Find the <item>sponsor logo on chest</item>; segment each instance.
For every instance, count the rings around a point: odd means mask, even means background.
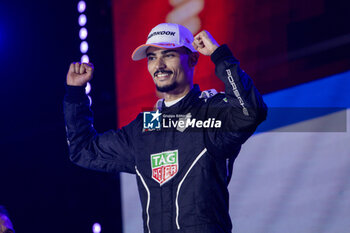
[[[152,153],[150,157],[151,161],[152,173],[152,178],[156,181],[161,185],[162,185],[171,179],[177,174],[178,170],[178,150],[172,150],[174,151],[169,151],[153,154]]]

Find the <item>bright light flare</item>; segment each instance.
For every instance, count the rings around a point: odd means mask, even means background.
[[[85,93],[88,94],[90,93],[91,89],[91,85],[88,81],[87,84],[85,88]]]
[[[80,49],[81,53],[85,54],[88,50],[89,47],[87,42],[86,41],[82,41],[80,45]]]
[[[94,223],[92,229],[93,233],[100,233],[101,231],[101,225],[98,223]]]
[[[86,9],[86,5],[85,1],[79,1],[77,8],[79,13],[81,13],[85,11]]]
[[[78,19],[79,25],[83,27],[84,26],[85,26],[87,22],[87,18],[85,14],[81,14]]]
[[[81,63],[89,63],[89,56],[85,54],[81,57]]]
[[[85,40],[87,38],[88,34],[88,32],[86,28],[84,27],[82,28],[81,28],[79,32],[79,36],[81,40]]]

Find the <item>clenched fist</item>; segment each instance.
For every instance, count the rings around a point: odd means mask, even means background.
[[[89,81],[92,79],[93,75],[94,68],[92,63],[84,63],[74,62],[70,64],[69,70],[67,76],[67,85],[74,86],[83,86]]]
[[[204,55],[209,56],[219,47],[219,45],[207,30],[203,30],[194,37],[194,40],[192,44],[197,51]]]

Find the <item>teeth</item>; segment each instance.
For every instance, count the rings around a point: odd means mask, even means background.
[[[160,77],[164,77],[169,75],[166,73],[162,73],[164,74],[159,74],[156,76]]]

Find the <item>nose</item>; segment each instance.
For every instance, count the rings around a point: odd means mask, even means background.
[[[159,70],[157,69],[162,69],[166,68],[166,65],[163,59],[164,58],[158,58],[156,61],[156,69]]]

